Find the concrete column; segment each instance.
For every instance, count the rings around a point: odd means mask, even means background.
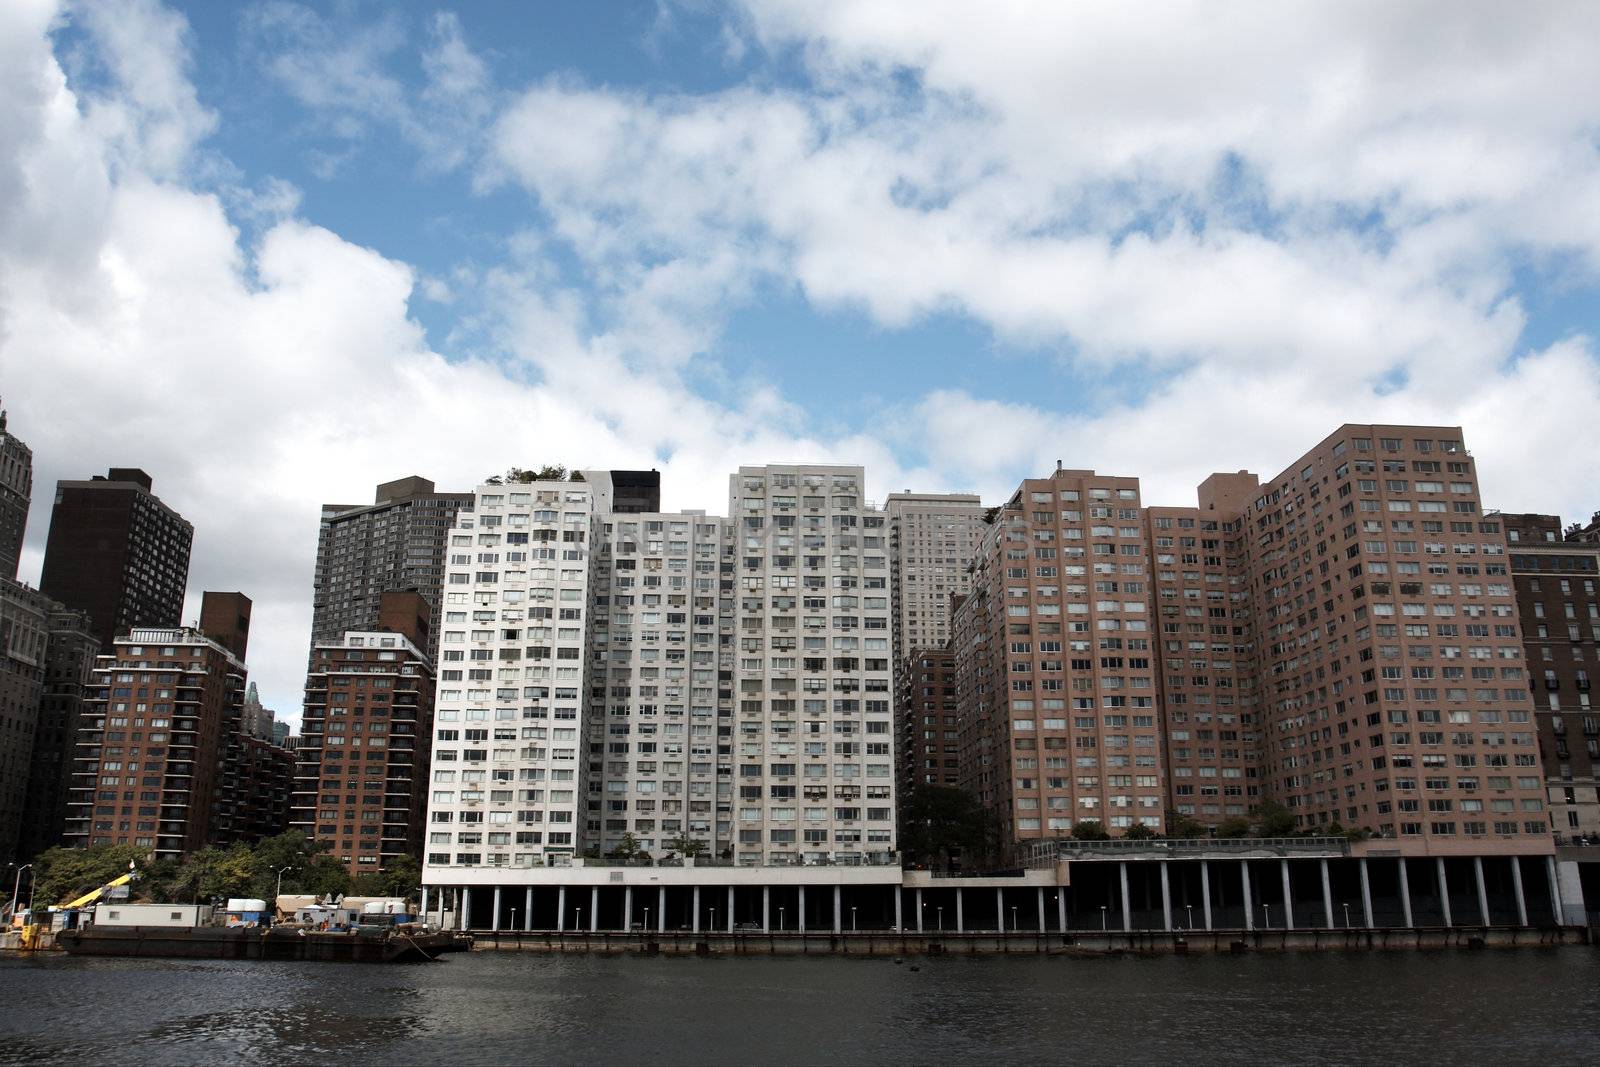
[[[657,912],[658,932],[665,932],[666,928],[666,909],[667,891],[665,886],[660,886],[658,890]]]
[[[1168,863],[1165,859],[1160,864],[1160,878],[1162,902],[1164,921],[1164,929],[1169,932],[1173,929]]]
[[[1047,922],[1045,913],[1044,894],[1044,888],[1041,886],[1037,888],[1036,911],[1038,923],[1038,933],[1043,934],[1047,932]]]
[[[727,911],[726,930],[730,933],[734,932],[735,926],[735,887],[731,884],[727,887]]]
[[[1067,914],[1066,889],[1058,884],[1056,891],[1058,928],[1064,937],[1067,928],[1068,919]]]
[[[590,902],[590,932],[598,932],[598,918],[599,886],[591,887]]]
[[[1320,862],[1320,870],[1325,916],[1325,924],[1328,929],[1334,928],[1334,919],[1330,877],[1328,860],[1324,857]]]
[[[925,919],[924,916],[924,902],[923,889],[919,887],[915,891],[916,930],[919,934],[924,932]]]
[[[461,927],[463,930],[470,929],[470,907],[471,903],[470,892],[470,888],[464,886],[461,890]]]
[[[1445,927],[1453,926],[1448,883],[1444,857],[1436,857],[1436,870],[1438,889]]]
[[[833,886],[832,900],[833,924],[833,933],[842,933],[842,886],[837,884]]]
[[[701,905],[700,892],[700,887],[697,885],[692,888],[692,905],[693,909],[692,932],[696,933],[700,933],[700,909]]]
[[[625,886],[624,893],[624,911],[622,927],[624,932],[631,932],[632,925],[633,903],[633,891],[631,886]]]
[[[1587,906],[1583,891],[1580,862],[1574,860],[1562,860],[1555,863],[1564,925],[1583,925],[1587,920]]]
[[[1527,910],[1519,857],[1513,856],[1510,859],[1513,886],[1519,926],[1526,927],[1528,923]]]
[[[1407,859],[1403,856],[1398,859],[1399,886],[1403,913],[1404,926],[1409,929],[1415,926],[1413,916],[1409,886],[1408,867]]]
[[[1130,932],[1132,928],[1131,923],[1131,917],[1129,883],[1126,861],[1119,861],[1119,868],[1123,925],[1124,932]]]
[[[997,930],[1003,934],[1009,929],[1007,925],[1003,892],[1003,888],[997,886],[995,891],[997,912]]]
[[[1487,927],[1492,925],[1492,919],[1489,909],[1482,861],[1481,857],[1474,857],[1474,873],[1479,909],[1483,925]]]
[[[1245,927],[1246,931],[1254,931],[1253,914],[1253,905],[1248,864],[1248,860],[1240,860],[1243,908]]]
[[[806,931],[806,910],[805,887],[803,884],[798,887],[798,917],[797,928],[800,933],[804,934]]]
[[[524,931],[531,931],[533,928],[533,919],[532,915],[533,905],[533,890],[532,886],[525,887],[524,908]]]
[[[558,901],[557,932],[565,932],[566,890],[566,886],[559,886],[558,893]]]
[[[429,890],[427,886],[421,886],[421,893],[419,913],[425,922],[429,908]]]
[[[956,892],[956,929],[957,933],[965,933],[964,920],[964,893],[962,888],[957,887]]]
[[[1368,929],[1374,928],[1374,920],[1367,858],[1363,857],[1359,861],[1359,868],[1364,926]]]
[[[1291,880],[1288,859],[1280,859],[1280,865],[1284,918],[1284,926],[1286,930],[1294,928],[1294,922],[1292,906]]]
[[[1556,862],[1553,856],[1546,856],[1546,872],[1552,910],[1555,922],[1558,927],[1566,925]]]
[[[771,909],[770,902],[770,886],[762,886],[762,932],[770,932],[770,913]]]
[[[1202,860],[1200,866],[1202,878],[1202,897],[1203,919],[1205,929],[1209,931],[1213,928],[1213,923],[1211,905],[1211,896],[1209,880],[1209,862]]]
[[[903,915],[903,890],[901,884],[896,884],[893,889],[894,899],[894,920],[896,932],[904,932]]]
[[[494,887],[492,899],[491,931],[497,931],[500,929],[500,919],[502,899],[502,888],[498,885]]]

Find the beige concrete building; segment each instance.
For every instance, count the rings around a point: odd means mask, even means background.
[[[741,468],[730,478],[730,521],[734,524],[739,656],[738,668],[736,859],[742,864],[890,862],[895,851],[890,580],[886,518],[866,502],[862,467],[771,465]]]
[[[605,855],[615,855],[631,839],[634,850],[657,857],[699,850],[710,856],[730,851],[733,798],[733,603],[729,538],[726,519],[696,513],[607,515],[596,521],[590,630],[589,790],[586,817],[587,841]]]
[[[971,588],[967,567],[986,527],[981,499],[974,494],[928,494],[907,492],[890,494],[885,505],[889,534],[893,620],[893,649],[897,667],[916,650],[942,649],[950,638],[951,596],[962,596]]]

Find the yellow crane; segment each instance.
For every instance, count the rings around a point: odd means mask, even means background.
[[[130,870],[129,872],[72,901],[58,906],[57,910],[68,910],[79,909],[95,901],[103,894],[116,887],[128,884],[135,878],[137,872]]]

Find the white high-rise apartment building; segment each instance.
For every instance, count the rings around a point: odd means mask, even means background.
[[[983,519],[985,510],[978,495],[917,493],[907,491],[889,495],[885,510],[888,521],[894,617],[893,628],[895,665],[898,670],[915,650],[942,649],[950,637],[950,596],[970,592],[970,577],[967,568],[986,527]]]
[[[606,515],[596,523],[591,610],[589,799],[586,844],[596,843],[607,856],[632,848],[658,857],[687,850],[715,857],[731,844],[733,612],[727,519],[691,512]],[[725,565],[730,576],[724,589],[722,571]]]
[[[729,480],[738,604],[735,853],[739,865],[888,861],[895,849],[890,598],[886,518],[865,502],[863,468],[855,466],[744,466]]]
[[[450,534],[445,574],[425,867],[546,866],[570,862],[587,809],[587,759],[583,715],[589,686],[586,635],[590,580],[590,543],[593,516],[610,508],[610,484],[605,472],[585,472],[585,480],[478,486],[473,512],[460,511]]]

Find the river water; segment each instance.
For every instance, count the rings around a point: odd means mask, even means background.
[[[476,953],[421,965],[0,959],[0,1063],[113,1063],[120,1066],[206,1062],[379,1064],[384,1063],[925,1063],[929,1062],[1078,1063],[1220,1059],[1270,1063],[1419,1062],[1565,1063],[1591,1060],[1600,1045],[1600,950],[1566,949],[1082,959],[1046,958],[847,959],[843,958],[624,958]]]

